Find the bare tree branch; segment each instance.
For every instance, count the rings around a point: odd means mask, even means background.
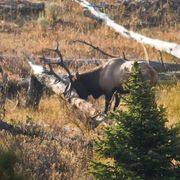
[[[100,52],[104,55],[109,57],[112,58],[118,58],[118,56],[111,55],[105,52],[101,49],[100,48],[95,46],[90,43],[87,42],[83,40],[75,40],[71,42],[74,43],[78,43],[76,42],[81,43],[87,45]]]

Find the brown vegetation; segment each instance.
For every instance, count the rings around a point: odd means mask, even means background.
[[[89,141],[102,131],[100,127],[92,132],[80,122],[67,103],[55,95],[48,97],[43,97],[37,112],[30,109],[20,108],[14,108],[15,100],[7,100],[5,105],[6,113],[5,117],[6,121],[21,128],[29,131],[31,136],[23,135],[13,136],[9,133],[4,131],[0,131],[0,149],[7,149],[12,146],[19,157],[19,161],[16,168],[17,172],[22,172],[27,176],[36,179],[40,179],[44,177],[48,179],[92,179],[87,173],[88,163],[92,156],[92,147]],[[27,63],[27,56],[36,57],[41,54],[42,49],[52,46],[55,41],[59,41],[61,51],[65,60],[66,59],[99,58],[107,58],[107,57],[89,47],[81,44],[71,42],[78,39],[88,41],[99,47],[110,54],[123,57],[123,52],[128,59],[145,59],[143,47],[136,42],[122,37],[103,25],[84,16],[82,8],[73,2],[60,0],[62,12],[57,18],[55,24],[47,26],[46,30],[42,29],[36,18],[30,20],[24,19],[20,21],[15,20],[9,22],[4,20],[0,21],[0,64],[10,79],[18,79],[21,77],[27,77],[30,73],[30,69]],[[162,104],[167,107],[168,119],[170,124],[180,121],[180,85],[178,81],[177,83],[166,85],[162,85],[156,88],[156,92],[158,104]],[[178,26],[171,26],[167,28],[164,24],[159,26],[148,28],[145,27],[140,29],[135,28],[133,18],[128,24],[132,30],[136,29],[139,32],[147,36],[164,40],[180,43],[180,32]],[[160,59],[159,52],[149,47],[146,47],[150,59]],[[91,97],[90,100],[99,110],[103,110],[103,100],[101,99],[95,102]],[[61,137],[64,141],[44,138],[48,132],[49,135]],[[172,61],[176,59],[166,54],[162,54],[165,61]],[[81,68],[79,71],[93,68],[91,66]],[[122,108],[126,108],[125,101],[121,105]],[[39,136],[34,137],[33,134],[38,134]],[[34,60],[39,63],[39,58]],[[16,27],[12,26],[15,22]],[[110,0],[106,2],[115,2]],[[71,138],[68,142],[67,138]],[[113,13],[117,13],[115,10]]]

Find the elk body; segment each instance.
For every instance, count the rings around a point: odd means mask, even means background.
[[[85,99],[87,99],[89,95],[91,95],[96,99],[103,95],[105,96],[105,114],[108,110],[108,108],[113,95],[115,92],[115,101],[114,110],[118,106],[120,102],[120,98],[118,98],[118,94],[117,93],[123,94],[128,93],[128,92],[124,90],[122,86],[123,82],[127,82],[132,66],[133,68],[134,61],[128,61],[123,59],[115,58],[117,59],[112,59],[110,60],[106,63],[98,68],[94,69],[94,70],[79,74],[77,74],[73,81],[73,85],[77,92],[80,98],[87,100]],[[141,68],[142,74],[142,79],[149,82],[152,86],[156,84],[157,82],[157,72],[148,64],[144,61],[138,61],[139,67]]]
[[[87,100],[88,96],[91,95],[96,99],[103,95],[105,96],[105,113],[107,112],[112,98],[113,94],[115,94],[115,102],[114,111],[120,102],[120,98],[118,98],[118,93],[123,94],[128,92],[123,89],[123,83],[128,81],[129,73],[131,70],[135,61],[128,61],[124,59],[116,58],[111,59],[103,65],[91,71],[86,72],[80,74],[72,75],[70,71],[66,66],[64,62],[63,57],[59,49],[59,44],[57,41],[57,45],[56,49],[45,49],[56,53],[59,56],[59,60],[56,62],[52,62],[47,58],[43,55],[44,56],[40,59],[44,61],[44,63],[49,65],[50,69],[50,71],[54,72],[52,66],[50,65],[55,64],[59,65],[65,69],[69,76],[71,87],[73,87],[76,91],[80,98]],[[144,61],[138,61],[139,66],[141,70],[142,79],[149,82],[152,86],[156,84],[157,82],[157,72],[148,64]]]

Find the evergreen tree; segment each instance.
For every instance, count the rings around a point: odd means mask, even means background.
[[[167,128],[165,124],[167,120],[164,108],[162,107],[157,107],[155,100],[155,94],[152,88],[148,84],[142,80],[141,72],[137,62],[136,62],[133,67],[129,80],[126,86],[130,93],[126,99],[127,101],[128,110],[123,112],[119,111],[111,113],[110,117],[117,122],[105,130],[105,134],[103,138],[95,142],[95,151],[100,159],[92,161],[90,165],[90,172],[96,179],[103,180],[126,180],[130,179],[134,180],[138,179],[149,180],[159,180],[180,179],[180,167],[173,164],[173,161],[180,161],[180,135],[179,137],[180,127],[176,126],[169,128]],[[104,163],[102,159],[111,159],[110,163]]]
[[[15,168],[19,160],[18,161],[18,157],[15,152],[14,146],[13,146],[8,149],[9,150],[4,150],[0,148],[0,179],[3,180],[23,180],[29,178],[24,176],[22,175],[24,174],[17,172],[16,172]]]

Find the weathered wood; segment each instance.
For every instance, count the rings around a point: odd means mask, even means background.
[[[94,65],[98,66],[107,61],[109,60],[107,59],[65,59],[64,62],[65,65],[69,67],[76,68],[90,65]],[[176,63],[168,63],[164,62],[164,64],[166,71],[180,71],[180,64]],[[149,62],[152,67],[156,69],[157,72],[164,72],[164,68],[161,63],[157,60],[150,60]],[[17,60],[25,58],[25,57],[18,55],[9,55],[4,54],[0,55],[0,60],[3,59],[17,59]],[[46,57],[47,63],[48,65],[48,61],[51,62],[51,65],[53,61],[55,65],[56,64],[58,64],[60,59],[58,58],[56,58]],[[38,56],[39,59],[41,59],[44,57],[42,56]],[[135,59],[129,59],[131,60],[135,60]],[[140,60],[141,59],[137,59],[136,60]],[[142,58],[141,60],[143,60]]]
[[[180,64],[170,63],[166,63],[164,62],[163,66],[162,63],[161,63],[157,61],[149,61],[149,63],[158,73],[161,72],[169,72],[176,71],[180,71]]]
[[[36,77],[32,76],[31,77],[28,90],[27,95],[26,103],[26,107],[29,107],[34,109],[35,111],[38,108],[40,100],[42,96],[43,92],[43,85],[38,81],[37,81]]]
[[[107,12],[107,14],[113,12],[117,12],[119,11],[118,15],[116,19],[121,19],[122,22],[124,26],[139,27],[151,27],[164,25],[168,25],[172,27],[177,25],[175,24],[179,22],[179,18],[180,2],[179,0],[170,0],[172,1],[166,0],[135,0],[137,1],[129,0],[118,0],[116,1],[107,1],[109,2],[101,1],[97,1],[91,5],[97,8],[104,12]],[[98,20],[99,22],[99,19],[90,12],[85,8],[84,8],[83,12],[85,16],[90,18],[94,20]],[[131,23],[133,18],[138,20],[136,20],[136,22]]]
[[[40,83],[44,85],[50,89],[55,93],[58,95],[63,96],[72,106],[73,110],[82,121],[84,124],[88,124],[91,128],[95,128],[96,127],[102,122],[108,122],[110,121],[106,116],[104,113],[101,113],[96,110],[92,104],[84,100],[79,98],[78,94],[77,94],[75,89],[71,89],[70,91],[67,91],[69,84],[70,86],[70,81],[67,75],[61,76],[58,78],[55,76],[50,72],[40,68],[40,66],[34,65],[31,63],[30,63],[32,70],[33,68],[34,75]]]
[[[9,132],[14,135],[21,134],[23,134],[23,131],[19,128],[7,123],[7,122],[0,120],[0,130],[4,130]]]
[[[35,13],[42,12],[44,10],[45,6],[45,4],[41,2],[34,3],[30,1],[26,0],[2,0],[0,3],[0,8],[1,12],[8,13],[8,12],[12,14],[10,15],[15,15],[16,17],[17,13],[25,15],[26,14],[33,13],[31,12]]]
[[[163,51],[168,53],[178,58],[180,58],[180,44],[169,42],[164,41],[157,39],[150,38],[135,32],[131,31],[127,29],[123,26],[116,23],[111,19],[104,13],[101,12],[90,3],[88,1],[84,0],[73,0],[78,3],[84,8],[91,12],[93,16],[97,16],[95,17],[100,20],[105,24],[114,30],[119,33],[123,36],[127,38],[132,39],[142,44],[151,46],[160,51]]]
[[[107,61],[109,60],[107,59],[78,59],[76,60],[66,59],[64,62],[65,65],[70,67],[75,68],[90,65],[94,65],[98,66]],[[163,65],[159,62],[154,60],[150,60],[149,63],[157,72],[174,71],[180,71],[180,64],[170,63],[165,63],[165,61]],[[46,63],[51,62],[51,64],[58,64],[59,62],[59,58],[54,58],[46,57]],[[40,59],[43,57],[39,56]],[[137,59],[135,60],[139,60],[141,59]],[[131,60],[133,60],[132,58]]]
[[[162,72],[158,74],[159,78],[159,83],[162,84],[166,84],[175,83],[180,80],[180,71],[173,71],[169,72]]]
[[[76,68],[90,65],[94,65],[98,66],[104,62],[108,60],[106,59],[77,59],[79,60],[71,59],[66,59],[64,62],[65,65],[71,68],[71,67],[76,69]],[[59,64],[59,60],[61,59],[57,58],[54,58],[46,57],[46,60],[43,61],[47,64],[50,63],[52,66],[53,64],[57,65]],[[43,56],[39,56],[39,59],[43,59],[44,58]]]

